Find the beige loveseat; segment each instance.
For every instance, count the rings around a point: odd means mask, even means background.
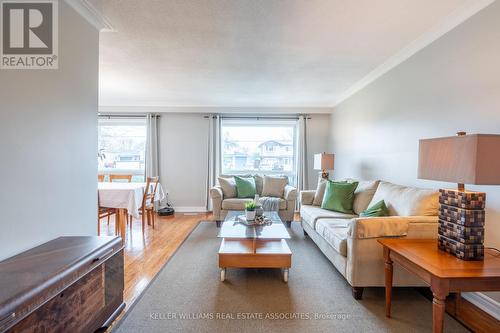
[[[376,240],[387,237],[428,238],[437,238],[438,191],[402,186],[380,181],[360,181],[355,193],[354,204],[354,214],[345,214],[323,209],[317,205],[321,200],[315,197],[316,191],[301,191],[300,196],[301,206],[300,213],[302,226],[305,234],[309,236],[352,286],[354,298],[361,299],[364,287],[384,287],[384,263],[382,246]],[[394,269],[393,286],[426,286],[423,282],[418,278],[396,265]],[[389,217],[358,217],[359,213],[380,200],[384,200],[389,210]]]
[[[245,203],[253,201],[253,198],[238,198],[234,196],[230,197],[224,196],[222,186],[218,185],[210,189],[210,196],[212,200],[213,210],[213,218],[217,221],[223,221],[229,210],[241,211],[245,210]],[[280,194],[279,207],[278,213],[282,221],[289,227],[292,220],[293,221],[297,197],[297,191],[295,187],[288,185],[286,185]],[[261,201],[265,200],[266,196],[262,196],[265,176],[259,175],[254,175],[256,186],[256,190],[260,197]],[[231,175],[222,175],[221,178],[231,178]]]

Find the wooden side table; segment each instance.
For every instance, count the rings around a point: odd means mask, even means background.
[[[393,263],[396,263],[418,276],[430,285],[433,295],[433,332],[443,332],[443,325],[445,310],[445,299],[448,294],[453,292],[500,291],[500,253],[493,250],[485,250],[484,261],[464,261],[438,249],[436,239],[409,239],[387,238],[378,240],[383,247],[385,262],[386,317],[391,317],[391,302],[393,271]]]

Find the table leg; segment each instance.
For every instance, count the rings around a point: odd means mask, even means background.
[[[393,262],[391,258],[390,257],[390,249],[386,247],[384,247],[385,270],[385,296],[386,302],[385,306],[386,310],[386,317],[391,317],[391,306],[392,294],[393,272]]]
[[[116,212],[116,223],[118,232],[122,239],[122,243],[125,243],[126,227],[126,209],[124,209],[118,208]]]
[[[445,308],[445,304],[446,296],[440,295],[433,293],[433,332],[436,333],[441,333],[443,332]]]
[[[445,279],[441,279],[433,278],[431,281],[431,289],[433,293],[433,333],[442,333],[444,326],[444,319],[446,304],[446,298],[449,293],[449,281]]]

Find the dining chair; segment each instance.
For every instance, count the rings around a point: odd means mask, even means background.
[[[112,174],[108,176],[111,183],[112,182],[115,180],[125,180],[130,183],[132,180],[132,175],[118,174]]]
[[[98,174],[98,182],[104,182],[105,175],[101,174]]]
[[[142,205],[140,211],[141,216],[142,214],[142,230],[144,234],[144,231],[146,220],[148,225],[152,225],[153,229],[155,224],[155,212],[154,207],[155,197],[158,186],[159,181],[159,177],[147,177],[146,184],[143,197]],[[151,187],[154,189],[151,192]]]
[[[102,207],[100,206],[99,193],[98,191],[98,200],[97,204],[98,210],[98,216],[97,225],[98,237],[100,234],[100,220],[105,217],[107,217],[107,223],[109,227],[110,217],[111,215],[115,215],[116,214],[116,210],[112,208]],[[117,233],[116,224],[115,225],[115,234]]]
[[[109,181],[112,182],[115,180],[124,180],[129,183],[133,180],[132,179],[133,176],[129,174],[110,174],[109,177]],[[127,218],[126,223],[131,225],[132,219],[133,219],[132,215],[128,214],[127,213]],[[109,226],[109,221],[108,224]]]

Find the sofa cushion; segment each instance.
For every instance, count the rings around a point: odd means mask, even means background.
[[[318,177],[318,183],[315,194],[314,193],[313,205],[317,206],[321,206],[322,201],[324,196],[325,191],[327,182],[327,180],[323,178],[321,177],[322,176]]]
[[[348,214],[332,211],[326,210],[316,206],[306,205],[302,205],[300,209],[300,214],[302,221],[310,225],[314,230],[318,219],[323,218],[349,219],[357,217],[357,215],[352,214]]]
[[[326,228],[327,227],[334,228],[332,227],[343,228],[347,228],[351,225],[352,219],[337,218],[319,218],[316,224],[315,230],[319,233],[317,234],[323,235],[325,227]]]
[[[347,240],[348,224],[350,220],[340,219],[319,219],[316,225],[316,230],[336,251],[340,254],[345,257],[347,256]]]
[[[238,210],[242,211],[245,210],[245,205],[247,202],[251,202],[254,200],[251,198],[229,198],[231,199],[226,199],[222,201],[222,209],[227,210]]]
[[[377,181],[359,181],[358,186],[354,194],[353,209],[354,212],[359,215],[363,211],[367,209],[376,191],[380,181],[376,180]]]
[[[373,205],[383,199],[389,211],[389,216],[434,216],[438,214],[438,202],[439,192],[433,190],[423,189],[398,185],[387,182],[380,182],[369,206]]]
[[[223,198],[235,198],[237,195],[236,188],[236,184],[233,177],[228,178],[224,177],[218,177],[218,181],[223,193]]]
[[[264,176],[256,174],[257,175],[254,175],[255,182],[257,194],[262,195],[263,186]]]
[[[284,189],[288,182],[288,178],[282,177],[275,177],[265,176],[264,179],[263,185],[262,196],[273,197],[283,198],[284,196]]]

